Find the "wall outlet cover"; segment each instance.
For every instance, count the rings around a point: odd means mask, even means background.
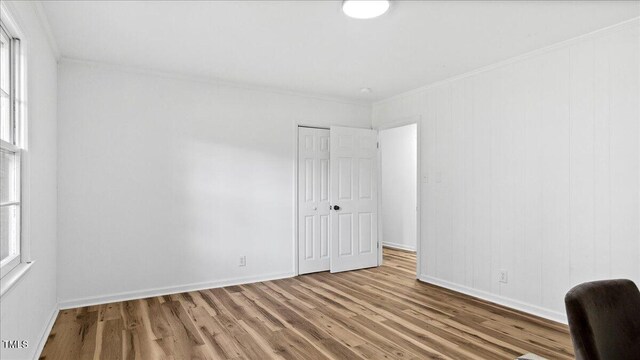
[[[499,270],[498,277],[498,281],[502,283],[508,283],[508,274],[507,270]]]

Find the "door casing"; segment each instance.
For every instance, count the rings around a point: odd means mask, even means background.
[[[411,116],[389,121],[385,125],[374,128],[378,131],[413,124],[417,124],[417,208],[416,235],[417,239],[416,246],[416,279],[419,279],[422,266],[421,255],[423,251],[421,243],[422,236],[421,235],[422,209],[421,203],[422,195],[422,151],[421,116]],[[293,161],[293,178],[294,187],[293,191],[294,205],[293,218],[294,216],[293,242],[294,274],[299,275],[299,265],[298,256],[299,252],[298,225],[298,138],[298,127],[307,127],[325,129],[329,129],[325,124],[315,124],[303,122],[297,122],[292,126],[293,146],[293,151],[296,154]],[[383,259],[382,245],[380,245],[378,252],[378,266],[382,265]],[[378,193],[378,218],[382,210],[380,202],[382,197]],[[378,151],[378,171],[380,171],[380,161],[381,163],[380,151]],[[378,221],[378,234],[381,234],[381,221]],[[378,173],[378,192],[380,188],[381,177]]]
[[[384,125],[375,128],[378,132],[384,130],[416,124],[416,130],[417,144],[416,148],[417,154],[416,184],[417,188],[416,195],[416,257],[416,279],[419,279],[422,267],[422,260],[421,231],[422,213],[421,209],[422,189],[422,167],[421,144],[422,140],[421,129],[421,116],[412,116],[410,117],[400,118],[396,120],[389,121]],[[384,210],[381,203],[382,197],[379,193],[378,200],[378,216],[381,217]],[[378,149],[378,168],[380,173],[382,169],[381,164],[381,149]],[[381,243],[382,226],[382,222],[378,220],[378,226],[379,240]],[[379,265],[383,264],[383,254],[382,247],[379,256]],[[381,174],[378,174],[378,189],[381,190]]]

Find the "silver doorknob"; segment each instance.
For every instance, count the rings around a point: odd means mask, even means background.
[[[317,210],[317,206],[314,206],[313,209],[314,211]]]

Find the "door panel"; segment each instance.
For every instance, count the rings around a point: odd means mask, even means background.
[[[329,201],[329,159],[320,159],[320,201],[327,202]]]
[[[329,161],[329,130],[299,127],[298,188],[298,248],[299,274],[329,270],[329,177],[330,166]]]
[[[307,158],[304,165],[305,179],[305,200],[307,203],[314,202],[314,173],[314,158]]]
[[[358,163],[359,169],[359,195],[360,199],[366,199],[371,200],[373,195],[372,194],[372,189],[373,185],[372,182],[373,178],[372,169],[372,165],[373,161],[370,159],[359,159]]]
[[[325,215],[320,215],[320,257],[324,259],[329,259],[329,233],[330,229],[329,228],[329,214]],[[328,270],[328,267],[324,270]]]
[[[314,254],[313,252],[313,248],[315,240],[314,237],[315,233],[314,228],[314,216],[305,216],[305,256],[304,260],[308,260],[313,259]]]
[[[377,132],[373,130],[338,127],[331,127],[330,136],[335,140],[330,142],[330,193],[331,205],[340,209],[330,211],[331,240],[330,255],[331,272],[336,272],[378,266],[377,211]]]
[[[359,213],[359,232],[358,236],[360,247],[359,245],[360,254],[371,253],[373,250],[371,246],[372,236],[372,224],[373,222],[371,213]]]
[[[338,214],[338,233],[339,251],[338,255],[342,256],[353,255],[352,249],[353,239],[352,214]]]
[[[339,189],[339,200],[351,200],[351,190],[352,178],[351,174],[352,164],[352,158],[339,158],[339,169],[338,173]]]

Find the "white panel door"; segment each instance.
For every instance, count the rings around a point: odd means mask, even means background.
[[[377,134],[375,130],[338,127],[331,127],[330,132],[331,141],[330,156],[331,169],[330,174],[330,196],[332,209],[330,213],[331,227],[331,253],[330,268],[331,272],[337,272],[378,266],[377,211]]]
[[[329,169],[329,130],[299,127],[298,184],[298,224],[299,274],[329,270]]]

